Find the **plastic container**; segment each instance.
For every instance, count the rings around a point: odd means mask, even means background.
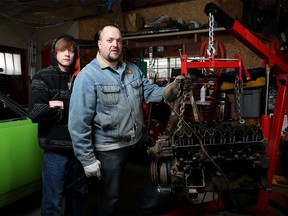
[[[204,85],[203,85],[200,90],[200,102],[205,102],[206,98],[206,89]]]
[[[242,112],[242,117],[245,118],[258,118],[260,117],[261,103],[261,89],[244,89],[242,93],[240,93],[240,97]]]

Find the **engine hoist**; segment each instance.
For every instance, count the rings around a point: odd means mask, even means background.
[[[218,68],[235,68],[236,78],[235,86],[241,87],[243,81],[242,72],[249,81],[250,76],[242,61],[241,56],[237,56],[233,59],[215,58],[215,50],[213,46],[213,25],[214,19],[230,33],[262,59],[262,64],[267,76],[266,82],[269,82],[269,75],[271,68],[276,75],[278,88],[273,119],[267,114],[268,90],[266,90],[265,113],[260,118],[260,126],[247,126],[241,115],[241,107],[238,107],[237,117],[236,121],[188,122],[183,118],[183,105],[187,99],[186,94],[173,105],[168,104],[172,110],[174,117],[178,119],[176,130],[172,131],[170,135],[160,135],[154,147],[149,149],[150,153],[157,155],[157,161],[151,163],[150,170],[153,182],[161,187],[170,187],[172,191],[183,187],[187,194],[193,199],[200,193],[205,193],[211,191],[217,193],[226,207],[254,207],[262,212],[267,209],[275,170],[284,116],[287,104],[288,66],[287,60],[273,41],[268,47],[253,34],[238,22],[228,15],[214,3],[210,3],[205,6],[205,12],[209,17],[209,44],[207,50],[207,57],[196,57],[188,58],[186,54],[181,54],[181,74],[187,76],[189,68],[205,69],[205,73],[213,73]],[[194,97],[190,95],[191,105]]]

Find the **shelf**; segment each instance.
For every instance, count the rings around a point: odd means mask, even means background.
[[[137,35],[123,36],[123,40],[132,40],[143,39],[159,37],[179,36],[182,35],[196,34],[203,33],[208,33],[209,29],[197,29],[195,30],[182,31],[168,32],[157,33],[145,34]],[[219,28],[214,28],[214,32],[219,31],[223,31],[226,29],[223,27],[217,27]]]

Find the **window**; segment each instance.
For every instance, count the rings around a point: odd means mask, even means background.
[[[173,68],[181,68],[181,64],[180,57],[176,58],[157,58],[153,59],[153,77],[156,73],[157,74],[157,78],[164,79],[171,78],[171,72]],[[148,71],[149,73],[149,59],[144,59],[147,63]],[[149,78],[151,78],[150,76]]]
[[[11,75],[20,75],[22,74],[21,65],[21,56],[19,53],[1,52],[0,53],[0,68],[2,68],[2,69],[0,73],[2,74]]]
[[[29,93],[29,84],[27,55],[27,50],[25,49],[18,48],[0,45],[0,92],[4,93],[5,95],[9,95],[9,97],[18,103],[26,107],[28,103]]]

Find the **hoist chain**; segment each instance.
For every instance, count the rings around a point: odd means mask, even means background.
[[[179,112],[179,116],[181,117],[178,122],[177,125],[177,127],[176,132],[180,131],[182,127],[183,123],[185,108],[185,104],[187,93],[187,91],[183,91],[182,97],[181,98]],[[181,82],[179,82],[179,87],[180,89]]]
[[[244,124],[246,120],[242,119],[242,114],[241,99],[240,94],[243,90],[243,80],[239,80],[238,74],[235,79],[235,90],[236,106],[236,110],[237,116],[239,123]]]
[[[209,37],[208,44],[207,53],[208,57],[212,57],[212,53],[215,54],[214,41],[214,15],[211,13],[209,13]]]
[[[153,47],[149,47],[149,68],[148,75],[149,79],[152,79],[154,77],[153,70],[154,63],[153,60]]]

